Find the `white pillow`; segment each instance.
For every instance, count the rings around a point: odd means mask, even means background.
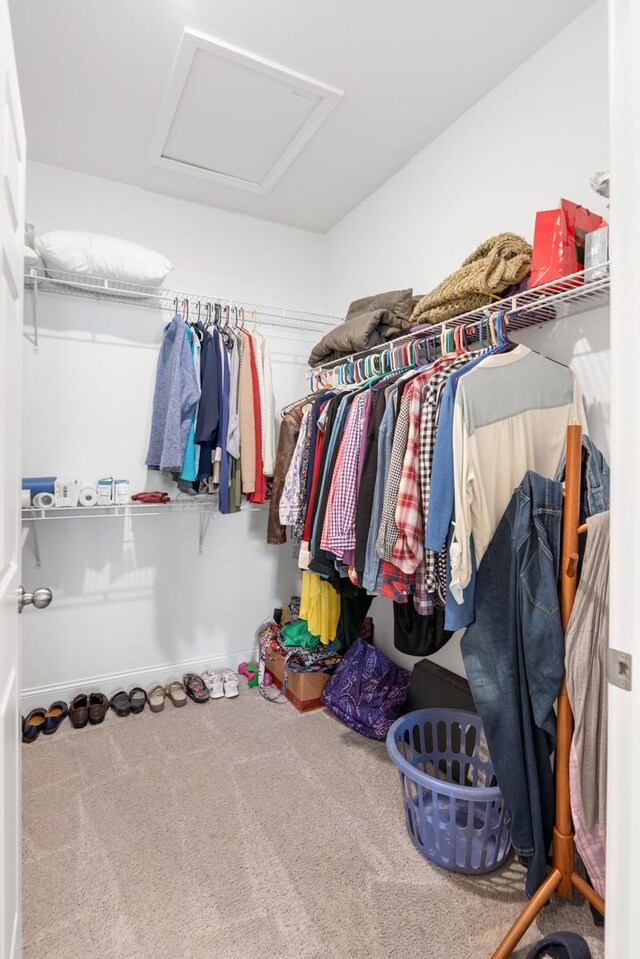
[[[25,269],[40,266],[42,265],[42,261],[37,254],[34,249],[27,245],[24,245],[24,263]]]
[[[36,251],[41,256],[48,271],[57,271],[110,280],[120,283],[130,283],[159,288],[173,267],[169,260],[157,252],[122,239],[98,234],[61,230],[46,233],[36,238]]]

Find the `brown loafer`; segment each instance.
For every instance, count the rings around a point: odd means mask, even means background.
[[[102,723],[109,708],[110,703],[108,698],[105,694],[97,692],[92,692],[89,697],[88,712],[89,722],[94,725]]]
[[[89,717],[88,706],[88,696],[85,694],[79,694],[73,698],[69,708],[69,720],[74,728],[83,728],[87,725]]]

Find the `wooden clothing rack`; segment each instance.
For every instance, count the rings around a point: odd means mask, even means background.
[[[558,702],[556,753],[555,759],[556,799],[552,869],[494,953],[491,959],[507,959],[534,920],[555,892],[561,900],[572,899],[574,889],[578,891],[604,916],[605,902],[595,891],[574,869],[575,846],[571,810],[570,785],[570,751],[573,729],[573,718],[566,686],[566,679],[563,675]],[[566,632],[576,596],[579,534],[586,531],[586,526],[579,526],[582,443],[581,426],[568,426],[567,435],[566,468],[563,520],[560,599],[562,627]]]

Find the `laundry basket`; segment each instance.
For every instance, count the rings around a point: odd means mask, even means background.
[[[413,711],[395,721],[388,733],[386,742],[389,755],[399,771],[407,825],[414,845],[428,859],[447,869],[464,874],[483,874],[498,868],[506,859],[510,850],[511,817],[498,786],[479,715],[470,712],[436,708]]]

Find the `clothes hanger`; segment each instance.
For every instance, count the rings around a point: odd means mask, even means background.
[[[191,327],[197,337],[199,342],[202,343],[203,338],[202,334],[201,313],[201,303],[198,299],[196,306],[197,312],[197,319],[189,321]]]

